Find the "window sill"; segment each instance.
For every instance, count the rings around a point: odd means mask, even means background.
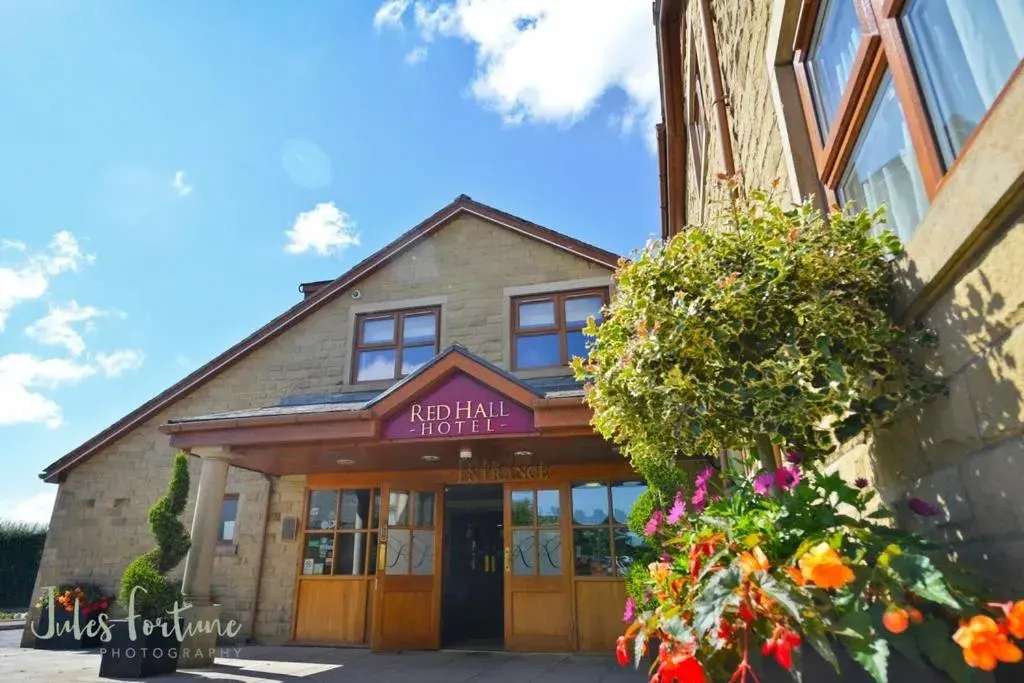
[[[573,375],[573,370],[567,366],[555,366],[544,368],[534,368],[523,370],[516,370],[512,371],[513,375],[520,379],[535,379],[551,377],[564,377]]]
[[[237,544],[233,541],[219,541],[215,547],[215,556],[237,556]]]

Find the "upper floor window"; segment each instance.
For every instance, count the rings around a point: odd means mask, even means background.
[[[858,207],[873,210],[884,206],[888,225],[905,242],[913,236],[947,171],[1019,66],[1024,52],[1024,0],[822,0],[815,11],[803,14],[797,32],[795,69],[817,167],[831,205],[853,201]]]
[[[356,324],[356,338],[354,358],[354,376],[356,382],[383,380],[396,380],[415,371],[430,361],[438,352],[440,309],[435,307],[382,313],[359,314]]]
[[[566,366],[575,355],[585,357],[588,352],[588,343],[582,331],[591,316],[600,322],[602,306],[607,302],[607,288],[562,293],[519,297],[512,301],[512,369],[520,370]]]
[[[707,129],[702,86],[697,60],[696,42],[691,37],[690,50],[688,86],[689,94],[687,98],[688,107],[687,112],[688,133],[690,141],[689,145],[692,157],[696,188],[699,193],[703,191],[705,175],[704,158],[707,147]]]

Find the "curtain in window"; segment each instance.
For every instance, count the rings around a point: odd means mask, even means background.
[[[915,65],[921,77],[926,98],[945,162],[951,163],[1001,91],[1024,55],[1024,0],[915,0],[907,10],[904,20]]]

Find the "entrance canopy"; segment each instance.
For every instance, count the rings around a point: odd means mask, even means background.
[[[375,471],[456,468],[467,462],[484,463],[542,462],[552,465],[619,460],[620,456],[590,427],[592,413],[583,401],[583,388],[569,377],[522,380],[455,344],[427,364],[383,392],[354,392],[325,396],[288,398],[271,407],[175,419],[160,427],[170,437],[171,445],[185,450],[218,447],[226,449],[234,466],[277,475],[346,471]]]

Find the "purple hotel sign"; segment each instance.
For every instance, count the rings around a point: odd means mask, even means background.
[[[393,440],[446,437],[499,435],[533,433],[534,427],[532,411],[481,384],[464,373],[457,372],[413,402],[406,405],[385,421],[382,427],[382,438]]]

